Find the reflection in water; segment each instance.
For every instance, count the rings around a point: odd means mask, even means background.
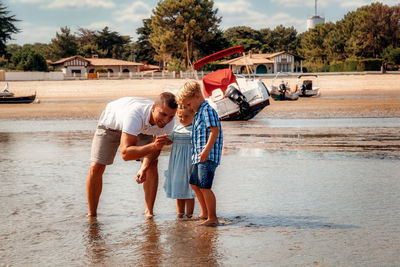
[[[172,264],[179,266],[190,266],[194,265],[201,266],[218,266],[219,255],[216,246],[216,242],[218,238],[218,229],[215,227],[198,226],[196,221],[192,221],[176,220],[175,223],[170,226],[166,230],[166,242],[168,245],[168,249],[170,252],[169,258],[166,262],[167,265]]]
[[[328,121],[328,127],[293,127],[302,121],[286,121],[284,127],[271,127],[263,120],[244,123],[224,123],[224,152],[222,164],[217,171],[213,186],[218,202],[218,213],[224,224],[218,227],[199,227],[196,221],[175,220],[175,202],[167,200],[161,186],[157,195],[155,219],[146,221],[143,217],[143,189],[132,181],[132,172],[138,167],[137,163],[124,162],[119,155],[104,178],[105,187],[102,195],[100,216],[96,219],[83,218],[87,208],[85,187],[92,135],[96,120],[90,125],[85,121],[17,123],[0,122],[0,265],[23,266],[93,266],[233,266],[263,265],[272,266],[316,265],[329,266],[395,266],[400,262],[400,179],[400,149],[399,126],[393,126],[398,120],[375,121],[373,126],[361,119],[357,127],[346,127],[351,123],[338,121],[331,123],[327,120],[306,122],[315,125]],[[168,150],[164,150],[158,160],[161,174],[168,166]],[[4,125],[12,130],[4,132]],[[160,185],[165,178],[160,174]]]
[[[87,236],[86,257],[90,264],[99,264],[104,263],[106,257],[107,247],[106,249],[104,238],[103,240],[102,226],[97,220],[97,218],[89,218]]]
[[[144,266],[159,266],[161,263],[161,259],[160,238],[160,234],[161,234],[155,221],[151,219],[147,219],[145,227],[142,234],[144,238],[139,247],[140,252],[141,251],[140,255],[141,261],[140,259],[140,264]]]

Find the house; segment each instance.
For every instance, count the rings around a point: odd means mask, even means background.
[[[50,65],[54,66],[54,70],[62,70],[65,76],[86,76],[87,73],[94,73],[98,69],[103,69],[107,70],[109,76],[117,77],[122,76],[128,76],[132,74],[130,73],[140,72],[140,67],[145,64],[134,62],[121,60],[108,58],[98,58],[96,55],[91,58],[84,58],[80,56],[71,56],[73,57],[64,58],[59,60],[55,62],[51,62]]]
[[[159,71],[161,70],[160,66],[156,65],[154,65],[145,63],[141,66],[140,67],[140,71]]]
[[[246,65],[249,65],[253,72],[257,74],[272,74],[280,72],[301,72],[302,68],[302,62],[304,58],[284,51],[273,53],[261,53],[255,54],[250,51],[248,55],[240,57],[225,61],[219,64],[228,64],[230,69],[235,73],[247,73]]]

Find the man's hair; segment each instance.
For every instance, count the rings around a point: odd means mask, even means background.
[[[161,107],[165,104],[166,105],[170,108],[173,109],[177,109],[177,105],[175,95],[169,92],[162,92],[155,100],[155,106],[160,107]]]
[[[193,98],[196,94],[200,94],[198,95],[202,96],[201,87],[199,83],[197,81],[193,80],[187,80],[182,87],[178,90],[177,97],[178,102],[181,102],[187,99]]]

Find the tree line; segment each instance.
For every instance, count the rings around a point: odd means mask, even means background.
[[[391,7],[378,2],[363,6],[354,11],[347,13],[340,21],[320,24],[314,28],[299,34],[294,27],[277,26],[273,29],[267,28],[256,30],[246,26],[231,27],[223,31],[220,27],[222,17],[218,16],[218,9],[214,8],[213,0],[164,0],[158,2],[150,17],[143,20],[143,25],[136,30],[138,41],[132,41],[130,36],[125,36],[107,27],[98,31],[82,28],[73,33],[69,27],[61,27],[49,44],[39,43],[20,45],[6,43],[11,40],[11,35],[21,32],[15,26],[17,20],[0,1],[0,67],[19,70],[47,70],[46,60],[56,61],[62,58],[78,55],[85,57],[90,57],[95,54],[103,58],[113,58],[152,64],[158,64],[171,70],[179,70],[190,69],[193,62],[200,58],[215,52],[232,46],[243,45],[246,51],[266,53],[285,51],[305,58],[304,66],[310,71],[320,71],[329,70],[353,64],[352,68],[357,68],[357,64],[370,61],[379,64],[400,64],[400,4]]]

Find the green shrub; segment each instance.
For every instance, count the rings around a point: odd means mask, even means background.
[[[365,71],[379,71],[381,68],[383,61],[382,59],[363,59],[359,61],[359,65],[362,70]]]
[[[108,70],[104,68],[97,68],[97,70],[96,68],[94,72],[97,73],[108,73]]]

